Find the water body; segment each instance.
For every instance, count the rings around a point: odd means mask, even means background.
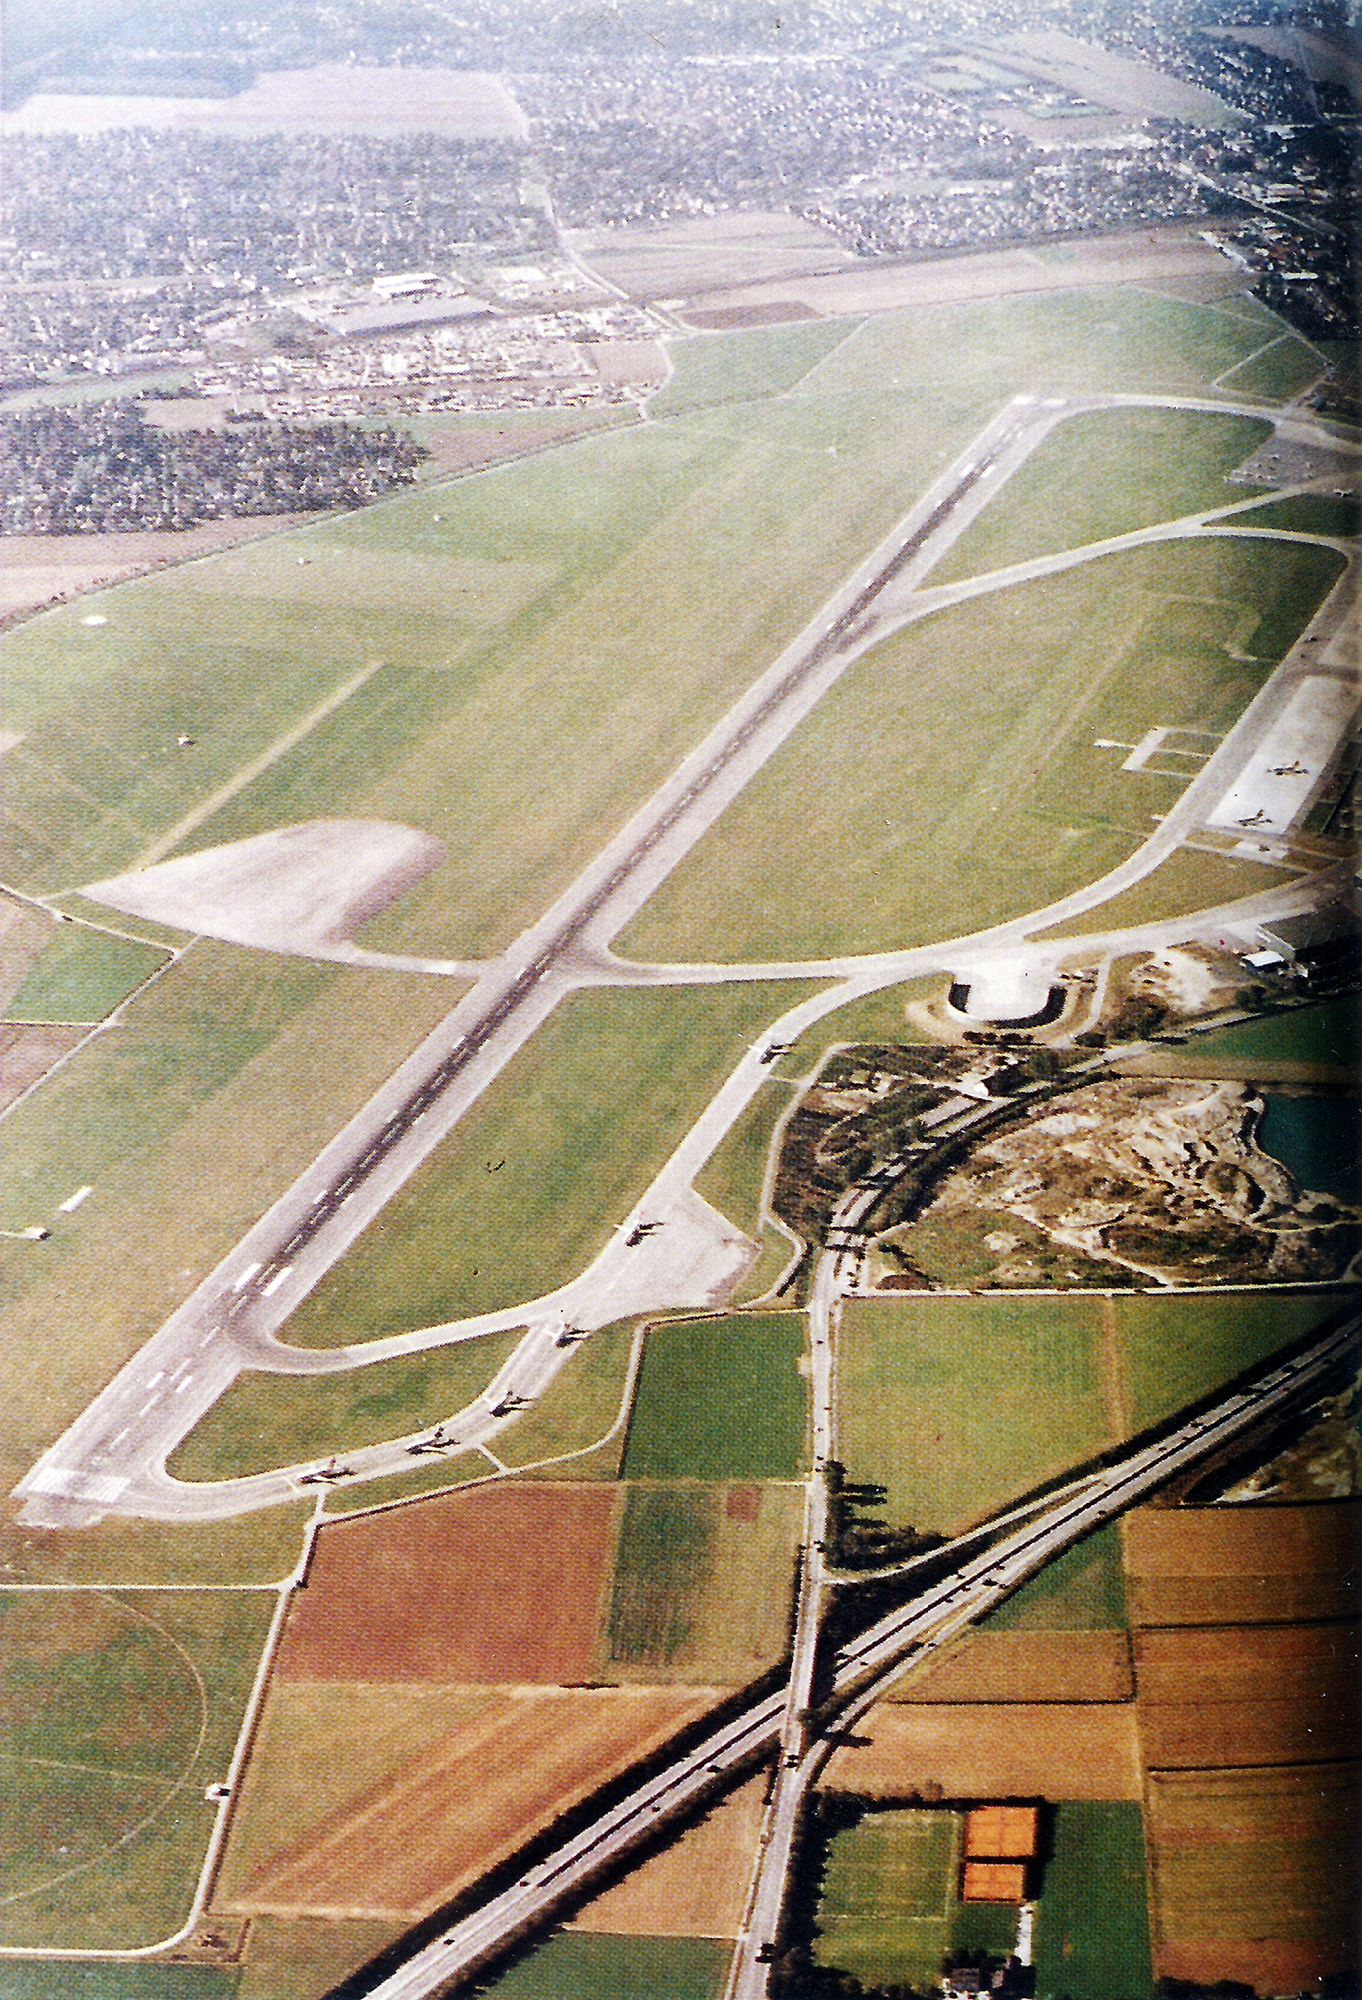
[[[1348,1202],[1362,1202],[1362,1101],[1333,1094],[1304,1095],[1266,1092],[1264,1114],[1257,1133],[1259,1147],[1286,1166],[1303,1188],[1319,1191]]]

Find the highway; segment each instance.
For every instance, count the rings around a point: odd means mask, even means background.
[[[1293,1357],[1265,1367],[1250,1384],[1130,1453],[931,1585],[839,1649],[830,1662],[832,1693],[823,1725],[843,1726],[870,1705],[907,1666],[927,1659],[1072,1544],[1107,1523],[1262,1420],[1308,1393],[1338,1365],[1362,1329],[1362,1312],[1355,1312]],[[367,2000],[424,2000],[457,1987],[517,1940],[535,1930],[660,1828],[692,1814],[781,1744],[788,1690],[765,1694],[568,1838],[522,1877],[364,1989]],[[768,1824],[756,1903],[749,1916],[744,1983],[730,1989],[734,2000],[758,2000],[766,1991],[767,1966],[757,1954],[779,1936],[780,1910],[802,1795],[831,1748],[824,1732],[803,1752],[797,1782],[782,1786],[780,1818]]]
[[[341,1350],[296,1350],[275,1338],[279,1327],[568,994],[583,983],[827,974],[848,983],[785,1015],[771,1033],[786,1038],[848,998],[924,971],[967,974],[982,958],[1036,954],[1027,933],[1067,921],[1141,879],[1202,826],[1248,768],[1307,667],[1317,673],[1351,606],[1351,570],[1173,809],[1125,864],[1042,911],[929,947],[828,961],[735,967],[634,968],[609,956],[611,939],[858,655],[910,616],[926,615],[941,599],[1012,581],[1011,571],[941,589],[920,588],[929,569],[1051,429],[1079,409],[1146,403],[1236,410],[1237,405],[1161,397],[1013,399],[540,920],[524,933],[196,1289],[19,1483],[27,1524],[73,1526],[112,1510],[155,1518],[214,1518],[295,1497],[301,1485],[333,1476],[316,1462],[248,1480],[180,1486],[164,1473],[165,1458],[244,1367],[319,1373],[359,1366],[485,1330],[527,1328],[515,1371],[453,1420],[462,1444],[486,1442],[508,1418],[493,1413],[506,1392],[537,1395],[567,1357],[555,1337],[565,1322],[591,1329],[622,1313],[709,1302],[733,1254],[688,1191],[691,1177],[763,1081],[757,1054],[738,1067],[599,1260],[579,1279],[546,1298],[446,1327]],[[344,1477],[390,1472],[417,1440],[402,1438],[362,1456]],[[1280,913],[1308,906],[1322,887],[1290,881],[1262,903]],[[670,1217],[661,1243],[633,1244],[633,1229],[660,1211]],[[1044,573],[1092,557],[1092,548],[1042,560]],[[1283,418],[1279,432],[1316,437],[1315,426]],[[1160,538],[1154,529],[1121,543]]]

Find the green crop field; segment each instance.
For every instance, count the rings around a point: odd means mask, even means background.
[[[1297,494],[1256,508],[1242,518],[1243,525],[1258,528],[1276,528],[1292,532],[1346,538],[1356,537],[1362,530],[1362,504],[1354,497],[1319,494]]]
[[[90,1963],[77,1960],[27,1961],[0,1962],[0,2000],[52,2000],[59,1990],[62,2000],[232,2000],[238,1993],[241,1974],[236,1968],[130,1963]]]
[[[490,2000],[664,2000],[720,2000],[733,1947],[722,1941],[684,1937],[660,1938],[614,1936],[567,1932],[556,1935],[480,1989]]]
[[[63,926],[30,969],[8,1007],[10,1016],[21,1021],[100,1021],[145,980],[167,963],[168,952],[79,925]]]
[[[1016,1909],[1006,1905],[961,1904],[955,1890],[961,1843],[961,1815],[945,1810],[892,1809],[867,1813],[856,1824],[835,1834],[830,1843],[818,1916],[817,1961],[870,1983],[911,1983],[924,1992],[937,1984],[942,1956],[948,1949],[970,1947],[1005,1956],[1016,1939]]]
[[[214,1818],[201,1793],[226,1773],[275,1600],[269,1593],[186,1591],[0,1597],[7,1774],[6,1829],[0,1849],[0,1935],[7,1946],[128,1948],[154,1943],[184,1922]]]
[[[683,342],[673,340],[668,349],[673,371],[669,382],[649,400],[649,413],[655,418],[672,417],[721,403],[764,398],[790,390],[853,330],[847,322],[810,322],[777,328],[706,334]]]
[[[371,1919],[285,1918],[260,1914],[251,1918],[246,1959],[234,2000],[316,2000],[395,1941],[403,1926]]]
[[[1116,1300],[1115,1306],[1127,1401],[1136,1430],[1164,1419],[1304,1334],[1340,1308],[1340,1294],[1324,1293],[1220,1296],[1214,1298],[1141,1296]]]
[[[1189,1043],[1189,1051],[1200,1057],[1268,1062],[1307,1062],[1345,1067],[1358,1065],[1362,1043],[1362,995],[1350,993],[1308,1006],[1295,1007],[1198,1036]]]
[[[851,669],[622,934],[620,950],[635,958],[790,959],[921,944],[1036,909],[1124,860],[1179,795],[1186,779],[1120,771],[1124,752],[1095,747],[1098,738],[1134,745],[1154,725],[1224,732],[1242,711],[1339,573],[1341,558],[1311,545],[1218,539],[1137,549],[952,607],[890,636]]]
[[[1140,1807],[1132,1803],[1064,1804],[1053,1811],[1053,1849],[1046,1861],[1034,1935],[1035,1990],[1039,2000],[1146,2000],[1152,1986],[1144,1837]]]
[[[886,1486],[885,1519],[950,1532],[1095,1451],[1106,1441],[1094,1350],[1099,1311],[1094,1302],[1075,1299],[911,1299],[847,1302],[837,1352],[837,1451],[852,1479]]]
[[[351,1450],[413,1432],[452,1416],[485,1388],[514,1348],[517,1334],[494,1334],[336,1374],[311,1376],[248,1370],[241,1374],[170,1457],[168,1468],[173,1477],[189,1481],[225,1479]]]
[[[693,1603],[713,1574],[715,1517],[709,1493],[702,1487],[634,1487],[627,1494],[610,1609],[608,1631],[610,1659],[624,1665],[669,1666],[688,1646],[694,1632]]]
[[[1226,485],[1226,476],[1272,433],[1266,421],[1198,411],[1133,408],[1082,413],[1064,421],[1046,437],[974,523],[928,575],[931,586],[961,579],[1248,498],[1248,490]]]
[[[798,990],[751,986],[586,991],[570,996],[290,1319],[284,1337],[304,1346],[337,1345],[518,1304],[575,1277],[599,1250],[760,1029]]]
[[[805,1345],[803,1317],[789,1314],[733,1314],[726,1317],[673,1323],[652,1329],[647,1341],[627,1437],[623,1469],[626,1478],[793,1479],[800,1475],[806,1452],[807,1396],[796,1365]]]
[[[1118,1529],[1113,1526],[1098,1531],[1056,1557],[1037,1575],[1010,1596],[983,1622],[982,1629],[997,1631],[1104,1631],[1125,1629],[1127,1621],[1123,1568]]]

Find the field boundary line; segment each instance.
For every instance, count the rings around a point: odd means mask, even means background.
[[[1289,336],[1284,333],[1275,336],[1222,371],[1213,379],[1210,385],[1213,390],[1221,387],[1228,377],[1234,374],[1287,340]]]
[[[156,947],[167,951],[170,955],[129,993],[118,1004],[103,1020],[92,1025],[86,1033],[0,1111],[0,1120],[6,1119],[89,1045],[96,1037],[121,1024],[121,1017],[126,1009],[156,983],[192,949],[192,939],[190,944],[178,948]]]
[[[302,718],[143,851],[131,864],[133,870],[148,868],[162,860],[179,842],[197,829],[319,726],[387,663],[376,659],[347,679],[308,714]]]

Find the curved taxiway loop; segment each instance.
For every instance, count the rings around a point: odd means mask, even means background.
[[[326,1354],[285,1347],[275,1331],[567,995],[585,983],[651,983],[664,968],[633,967],[610,956],[610,942],[860,653],[903,621],[903,607],[941,556],[1058,422],[1085,409],[1147,404],[1249,414],[1275,422],[1280,435],[1339,446],[1321,427],[1252,405],[1161,397],[1013,398],[946,471],[802,632],[552,906],[477,983],[19,1483],[25,1523],[76,1526],[111,1510],[160,1518],[212,1518],[295,1497],[301,1487],[340,1475],[316,1464],[201,1486],[178,1485],[163,1470],[168,1455],[244,1367],[318,1373],[368,1364],[434,1341],[428,1333]],[[526,1337],[486,1391],[449,1426],[466,1443],[480,1442],[513,1418],[504,1398],[538,1394],[572,1350],[557,1341],[568,1323],[588,1330],[634,1313],[718,1302],[752,1250],[745,1239],[693,1193],[691,1179],[765,1079],[761,1046],[743,1059],[608,1246],[581,1277],[541,1300],[438,1329],[441,1341],[528,1325]],[[1164,820],[1127,862],[1043,909],[979,932],[906,951],[790,965],[783,976],[829,975],[837,984],[783,1014],[764,1040],[788,1040],[846,1001],[921,972],[953,971],[1015,949],[1034,953],[1031,934],[1069,922],[1147,876],[1210,817],[1285,707],[1298,680],[1318,672],[1350,601],[1357,553],[1349,550],[1348,568],[1299,640]],[[375,1477],[418,1439],[352,1453],[351,1476]],[[771,968],[716,967],[715,977],[780,976]],[[1070,956],[1083,942],[1070,939],[1046,950]],[[1012,572],[996,572],[990,588],[1004,588]],[[1290,903],[1299,883],[1272,894]],[[639,1223],[659,1223],[640,1240]]]

